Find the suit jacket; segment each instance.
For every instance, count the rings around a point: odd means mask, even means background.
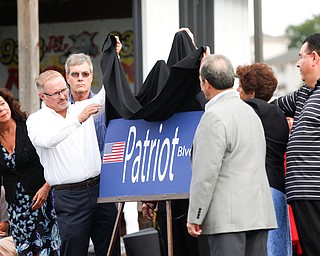
[[[43,186],[45,182],[44,175],[44,171],[39,158],[34,147],[29,139],[25,122],[16,122],[16,141],[15,152],[16,156],[15,160],[16,164],[16,170],[12,170],[7,167],[2,150],[0,150],[0,173],[3,179],[3,184],[6,192],[5,194],[7,203],[13,203],[15,199],[16,189],[16,185],[19,180],[27,193],[27,194],[33,197],[39,189]]]
[[[209,102],[197,128],[193,143],[192,162],[192,176],[190,188],[190,202],[188,214],[188,222],[202,225],[203,234],[212,234],[236,232],[264,229],[271,229],[277,227],[274,208],[265,168],[266,146],[263,128],[260,120],[252,108],[241,100],[235,91],[229,91]]]

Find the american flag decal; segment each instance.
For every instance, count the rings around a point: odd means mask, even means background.
[[[125,142],[124,141],[118,142],[106,143],[104,149],[103,164],[124,162],[123,161],[123,156],[124,154]]]

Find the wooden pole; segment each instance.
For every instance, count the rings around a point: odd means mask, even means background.
[[[173,256],[173,243],[172,226],[172,209],[171,200],[167,200],[166,203],[167,222],[167,230],[168,248],[168,256]]]
[[[254,0],[254,35],[255,55],[255,62],[261,62],[264,60],[263,55],[263,41],[262,22],[262,5],[261,0]]]
[[[38,4],[38,0],[17,0],[18,12],[18,39],[19,73],[19,99],[22,110],[26,111],[30,114],[39,109],[39,98],[37,94],[37,89],[35,85],[35,79],[39,74],[39,23]]]
[[[112,254],[115,243],[116,238],[118,230],[119,230],[121,222],[121,218],[124,207],[125,202],[122,202],[119,204],[118,211],[114,226],[113,231],[110,242],[107,254],[107,256],[111,256]]]

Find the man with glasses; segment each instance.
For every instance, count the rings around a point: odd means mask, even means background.
[[[93,97],[94,95],[91,89],[92,84],[93,80],[93,64],[90,56],[83,53],[74,53],[69,56],[66,61],[65,65],[66,79],[71,91],[69,100],[73,104],[75,102],[85,100]],[[99,147],[101,156],[103,156],[105,134],[106,130],[106,121],[105,114],[103,114],[95,120],[95,127],[98,139]],[[117,44],[116,50],[118,57],[122,48],[122,44],[118,36],[116,36]]]
[[[69,101],[73,104],[77,102],[92,98],[95,94],[92,92],[91,87],[93,80],[93,64],[90,56],[83,53],[74,53],[68,57],[65,64],[66,80],[70,87],[70,96]],[[93,243],[96,255],[102,254],[109,245],[117,215],[117,209],[115,203],[105,203],[103,204],[98,204],[96,213],[92,221],[97,224],[95,228],[92,231],[91,239]],[[94,122],[101,157],[103,157],[104,149],[104,144],[106,129],[106,117],[104,111]],[[116,256],[120,255],[120,233],[118,233],[116,239],[113,251],[113,256]],[[116,37],[117,41],[117,49],[116,49],[118,56],[122,46],[122,45],[118,37]]]
[[[93,80],[93,65],[90,56],[83,53],[78,53],[74,54],[71,54],[66,61],[65,65],[66,77],[67,82],[70,87],[70,96],[69,101],[73,104],[76,102],[88,99],[93,97],[94,93],[92,92],[91,87]],[[104,137],[106,130],[106,119],[104,113],[100,117],[95,120],[95,127],[98,139],[100,153],[103,154],[104,144]]]
[[[41,109],[30,115],[27,121],[28,134],[37,151],[44,168],[45,179],[53,188],[55,207],[62,240],[61,255],[70,256],[87,256],[90,236],[97,230],[103,232],[95,221],[98,206],[97,201],[99,194],[99,189],[101,165],[101,159],[93,119],[104,111],[105,93],[104,86],[93,98],[73,104],[69,103],[69,89],[64,78],[58,71],[48,70],[40,74],[36,81],[39,96],[43,101]],[[107,247],[99,251],[96,255],[106,255]]]

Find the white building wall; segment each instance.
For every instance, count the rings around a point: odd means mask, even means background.
[[[267,35],[263,35],[263,57],[264,61],[266,61],[273,58],[284,54],[288,52],[288,47],[289,39],[283,36],[277,37]],[[254,45],[254,38],[252,35],[250,39],[251,60],[252,64],[255,60]]]
[[[236,69],[236,66],[250,63],[250,45],[249,24],[248,11],[254,11],[252,10],[248,10],[248,0],[215,0],[214,6],[215,24],[215,47],[214,52],[220,54],[227,56],[231,61]]]
[[[143,59],[143,79],[145,79],[151,69],[156,62],[161,59],[166,61],[170,50],[174,35],[179,28],[179,0],[141,0],[142,16],[142,37]],[[248,0],[214,0],[215,38],[215,48],[210,51],[225,55],[229,58],[234,66],[250,63],[250,44],[248,8]]]
[[[287,52],[288,50],[288,45],[289,41],[288,38],[284,37],[278,37],[264,36],[263,39],[263,56],[264,60],[267,60],[283,54]]]
[[[143,80],[144,80],[154,65],[158,60],[163,60],[167,61],[175,33],[179,30],[179,0],[141,0],[142,16],[142,34],[143,66]]]
[[[299,71],[299,70],[296,65],[296,62],[288,62],[281,65],[271,65],[277,77],[278,81],[278,87],[274,95],[277,97],[289,94],[296,90],[303,85]]]

